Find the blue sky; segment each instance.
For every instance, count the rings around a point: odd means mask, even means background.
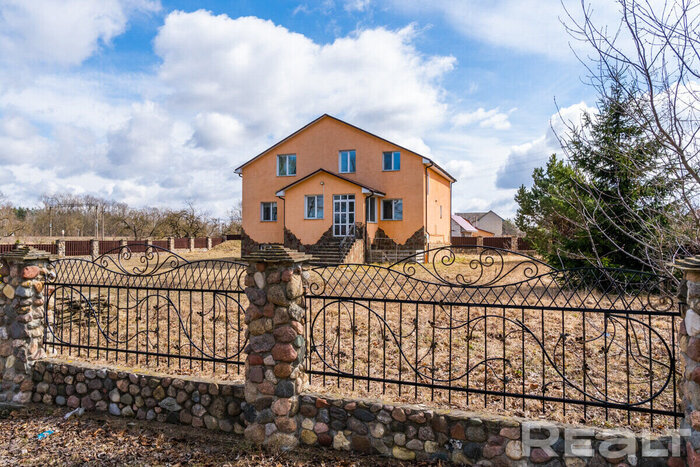
[[[581,111],[594,105],[594,91],[582,83],[586,72],[570,49],[571,41],[560,22],[565,13],[559,0],[430,1],[406,0],[239,1],[77,0],[0,0],[0,161],[6,170],[0,172],[0,189],[8,200],[27,205],[37,204],[42,194],[57,192],[89,193],[142,206],[179,206],[190,199],[216,216],[224,216],[240,196],[240,182],[231,169],[324,112],[331,114],[436,159],[460,180],[453,188],[454,211],[494,209],[506,217],[515,214],[514,191],[558,146],[549,124],[559,105],[565,119],[576,120]],[[595,11],[601,21],[615,22],[613,4],[602,0]],[[578,0],[564,2],[577,13]],[[551,125],[561,128],[558,118]]]

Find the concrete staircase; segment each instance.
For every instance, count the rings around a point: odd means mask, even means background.
[[[350,245],[344,245],[341,252],[341,246],[342,238],[334,238],[320,245],[313,245],[306,253],[316,257],[315,263],[326,265],[331,265],[343,263],[348,251]]]

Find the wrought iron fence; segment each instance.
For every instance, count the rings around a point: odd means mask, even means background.
[[[568,421],[609,423],[660,428],[674,426],[679,418],[675,334],[680,321],[679,304],[672,295],[672,279],[637,271],[585,268],[558,270],[530,256],[490,247],[476,247],[479,254],[459,255],[450,246],[422,253],[390,265],[348,264],[312,267],[305,272],[308,278],[306,335],[308,346],[306,366],[312,386],[331,386],[364,394],[449,404],[464,408],[484,408],[529,416],[541,413]],[[138,255],[132,245],[106,252],[97,259],[66,258],[51,262],[52,273],[47,281],[46,348],[77,357],[200,372],[241,372],[246,341],[242,323],[247,300],[243,291],[244,264],[222,260],[189,261],[156,245],[144,246]]]
[[[680,320],[679,305],[673,297],[671,279],[636,271],[589,268],[557,270],[534,258],[495,248],[479,247],[479,255],[464,258],[447,246],[412,258],[421,261],[428,255],[429,263],[401,261],[386,267],[373,265],[344,265],[316,267],[310,271],[307,330],[310,346],[307,363],[310,382],[371,394],[379,393],[417,400],[430,400],[471,407],[482,407],[526,415],[543,413],[569,421],[584,422],[599,420],[634,426],[650,425],[655,428],[675,426],[681,414],[678,407],[675,333]]]
[[[176,254],[158,247],[142,244],[125,246],[107,252],[94,260],[75,258],[60,259],[51,263],[51,273],[47,282],[46,331],[45,345],[48,350],[88,359],[102,359],[131,365],[162,366],[214,371],[218,369],[239,371],[243,361],[241,354],[245,341],[242,318],[246,303],[240,282],[246,265],[230,261],[188,261]]]

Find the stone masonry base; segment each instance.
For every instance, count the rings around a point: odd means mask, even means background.
[[[404,460],[443,460],[461,464],[477,464],[486,466],[529,465],[562,465],[573,466],[594,465],[659,465],[680,466],[686,464],[681,457],[681,443],[676,442],[676,458],[665,452],[671,452],[671,437],[655,437],[648,441],[635,433],[578,427],[574,440],[565,440],[567,425],[549,423],[547,430],[524,419],[446,410],[436,410],[420,405],[395,404],[374,400],[338,398],[305,393],[300,398],[297,435],[302,445],[386,456]],[[247,415],[256,413],[245,401],[243,384],[187,377],[176,377],[135,371],[131,369],[100,366],[56,360],[44,360],[34,363],[32,375],[34,383],[32,402],[103,412],[116,416],[187,425],[242,434],[248,422]],[[525,439],[541,439],[553,435],[550,440],[551,450],[534,446],[526,456]],[[567,445],[575,447],[592,449],[589,457],[565,456]],[[614,454],[620,443],[610,445],[613,438],[627,438],[631,452]],[[655,457],[645,457],[642,448],[645,441],[650,449],[656,449]]]

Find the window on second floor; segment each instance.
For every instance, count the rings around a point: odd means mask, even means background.
[[[400,171],[400,151],[394,151],[392,152],[383,152],[383,171]]]
[[[266,222],[273,222],[277,221],[277,202],[261,202],[261,221]]]
[[[277,155],[277,176],[295,176],[297,171],[296,170],[296,154],[288,154],[284,155]]]
[[[368,197],[366,207],[366,222],[371,223],[377,223],[377,198],[373,197]]]
[[[339,173],[352,173],[356,172],[356,155],[355,150],[348,150],[344,151],[339,151]]]
[[[306,195],[305,198],[305,219],[323,219],[323,195]]]
[[[391,199],[387,200],[382,200],[382,220],[402,220],[403,210],[402,199]]]

